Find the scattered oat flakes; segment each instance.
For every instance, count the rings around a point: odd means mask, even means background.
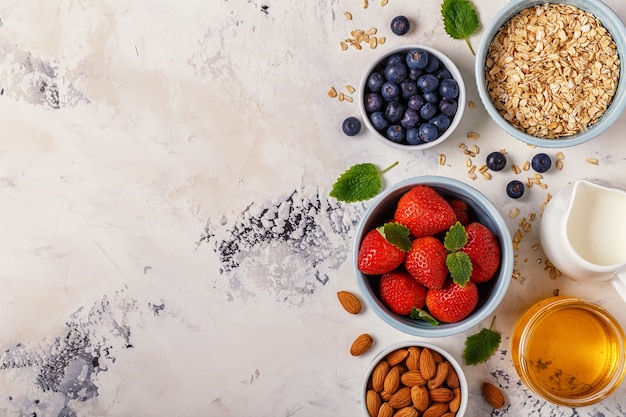
[[[388,0],[381,0],[380,2],[380,6],[383,7],[387,5],[388,4]]]
[[[516,218],[519,214],[520,213],[520,209],[516,207],[512,209],[511,209],[509,213],[509,217],[512,218]]]
[[[347,12],[344,12],[344,16],[346,20],[351,20],[353,19],[352,15],[349,11],[345,11]]]
[[[512,170],[516,173],[514,174],[519,174],[521,173],[521,169],[518,165],[514,164],[512,166]]]
[[[529,161],[525,161],[522,167],[522,168],[524,171],[528,171],[530,168],[530,163]]]
[[[468,100],[468,107],[471,109],[475,109],[476,107],[476,103],[474,101],[470,100],[469,102]]]
[[[379,37],[377,43],[379,44],[377,45],[381,45],[385,44],[386,40],[386,37]]]
[[[476,132],[471,131],[467,133],[467,138],[472,140],[476,140],[480,137],[478,133]]]
[[[346,87],[346,91],[351,94],[352,94],[356,91],[354,87],[351,85],[347,85]]]
[[[363,9],[367,9],[369,5],[369,4],[368,0],[362,0],[361,6]]]
[[[335,88],[331,86],[327,94],[331,98],[336,98],[337,96],[337,92]]]
[[[439,165],[441,166],[445,165],[446,159],[446,155],[444,154],[439,154],[439,159],[438,157]]]
[[[599,163],[598,159],[594,158],[586,158],[586,162],[593,165],[598,165]]]
[[[558,158],[555,164],[555,165],[557,169],[558,170],[562,170],[563,168],[563,164],[562,160],[558,160]]]
[[[558,162],[559,161],[565,159],[565,157],[562,151],[558,151],[556,154],[556,158]]]

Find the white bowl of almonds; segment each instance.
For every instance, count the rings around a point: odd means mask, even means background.
[[[486,110],[496,123],[512,136],[530,145],[548,148],[559,148],[578,145],[598,136],[618,119],[626,106],[626,82],[620,82],[623,77],[626,53],[626,27],[612,9],[599,0],[513,0],[502,8],[486,27],[477,52],[475,66],[478,91]]]
[[[463,417],[467,409],[469,392],[466,377],[459,363],[445,350],[432,344],[412,341],[397,342],[382,351],[374,358],[367,371],[363,383],[363,406],[366,416],[401,416],[406,417],[451,415]]]

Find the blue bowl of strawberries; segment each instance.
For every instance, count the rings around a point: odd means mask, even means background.
[[[354,241],[353,260],[357,283],[366,302],[381,319],[396,329],[412,335],[428,337],[442,337],[460,333],[473,327],[493,313],[506,294],[512,275],[514,258],[510,232],[502,217],[490,201],[476,189],[458,180],[437,176],[422,176],[403,181],[385,190],[366,211],[358,227]]]

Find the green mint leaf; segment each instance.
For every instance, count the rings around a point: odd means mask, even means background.
[[[459,250],[464,247],[467,243],[467,234],[465,228],[461,223],[457,221],[455,225],[451,226],[450,228],[446,233],[444,240],[444,245],[447,251],[451,253]]]
[[[501,342],[501,335],[492,329],[495,318],[495,316],[489,329],[485,328],[478,333],[469,336],[466,340],[463,355],[466,365],[475,365],[483,362],[490,358],[497,350]]]
[[[479,18],[475,8],[469,0],[443,0],[441,8],[441,12],[446,33],[454,39],[460,40],[461,39],[465,40],[472,54],[476,55],[469,41],[469,36],[476,32],[480,26]]]
[[[380,234],[390,243],[397,247],[401,250],[405,252],[409,251],[411,247],[410,233],[409,229],[405,226],[399,223],[395,222],[389,222],[377,228]]]
[[[470,258],[465,252],[457,251],[458,252],[449,253],[446,258],[446,264],[449,270],[454,282],[464,287],[470,279],[471,274],[472,270],[472,263]]]
[[[416,320],[423,320],[427,322],[429,324],[433,326],[438,326],[439,322],[432,316],[427,312],[421,309],[415,308],[415,307],[411,309],[410,317],[411,319]]]
[[[366,200],[373,198],[382,190],[382,174],[395,166],[398,162],[381,171],[372,163],[355,164],[339,176],[328,195],[335,198],[339,201],[348,202],[348,203]]]

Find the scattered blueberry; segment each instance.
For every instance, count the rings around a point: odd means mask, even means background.
[[[418,145],[424,143],[419,136],[419,129],[417,128],[411,128],[406,130],[405,137],[406,140],[409,145]]]
[[[429,123],[433,124],[437,129],[440,134],[442,133],[449,128],[451,124],[451,120],[449,117],[444,114],[440,113],[429,120]]]
[[[371,113],[369,117],[372,124],[374,128],[380,131],[386,129],[389,124],[388,120],[385,117],[382,112],[383,111],[378,111]]]
[[[435,75],[431,74],[423,74],[417,81],[417,85],[423,92],[436,91],[439,86],[439,79]]]
[[[371,92],[373,93],[367,93],[364,98],[365,102],[364,103],[365,110],[370,113],[381,110],[383,107],[383,98],[379,94]]]
[[[501,152],[496,151],[489,153],[486,159],[486,164],[489,169],[493,171],[501,171],[506,165],[507,161],[505,155]]]
[[[380,91],[383,99],[387,101],[392,101],[398,98],[401,94],[401,90],[400,86],[396,83],[392,81],[386,81],[382,86]]]
[[[437,139],[439,135],[437,128],[433,124],[429,123],[422,123],[419,128],[419,138],[425,142],[431,142]]]
[[[388,103],[384,113],[385,118],[390,122],[393,123],[400,121],[404,113],[404,107],[399,101],[395,100]]]
[[[410,28],[410,24],[408,18],[404,16],[400,15],[393,18],[391,22],[391,29],[394,34],[400,36],[404,35],[408,32]]]
[[[407,109],[406,109],[404,114],[401,120],[400,121],[400,125],[406,129],[412,128],[416,126],[420,119],[419,113],[415,110],[409,108]]]
[[[384,68],[383,73],[384,77],[388,80],[393,82],[398,83],[402,82],[408,75],[408,69],[406,65],[402,63],[392,63],[394,64],[389,64]]]
[[[416,48],[409,51],[406,56],[406,62],[407,66],[411,69],[415,69],[422,70],[427,66],[431,55],[425,50],[420,48]]]
[[[517,199],[521,197],[524,193],[524,185],[521,181],[517,180],[513,180],[508,183],[506,187],[506,191],[507,195],[511,198]]]
[[[368,88],[373,92],[380,92],[381,88],[385,81],[385,79],[383,75],[379,72],[372,72],[368,77],[367,83],[366,83]]]
[[[460,93],[459,85],[455,80],[451,79],[444,79],[440,81],[439,89],[439,93],[442,98],[450,100],[456,99]]]
[[[455,100],[451,100],[443,99],[439,104],[439,109],[441,113],[446,115],[453,118],[456,113],[458,108],[458,104]]]
[[[435,116],[438,110],[437,109],[437,105],[430,103],[426,102],[421,108],[420,111],[420,115],[423,119],[428,120],[429,120]]]
[[[361,128],[361,123],[359,119],[355,117],[348,117],[343,121],[342,125],[342,129],[344,133],[348,136],[354,136],[358,134],[360,132]]]
[[[394,142],[400,143],[401,142],[405,139],[405,130],[399,125],[391,125],[387,130],[387,137]]]
[[[551,160],[550,156],[544,153],[538,153],[532,158],[531,163],[532,168],[538,173],[543,173],[549,170],[551,166]]]

